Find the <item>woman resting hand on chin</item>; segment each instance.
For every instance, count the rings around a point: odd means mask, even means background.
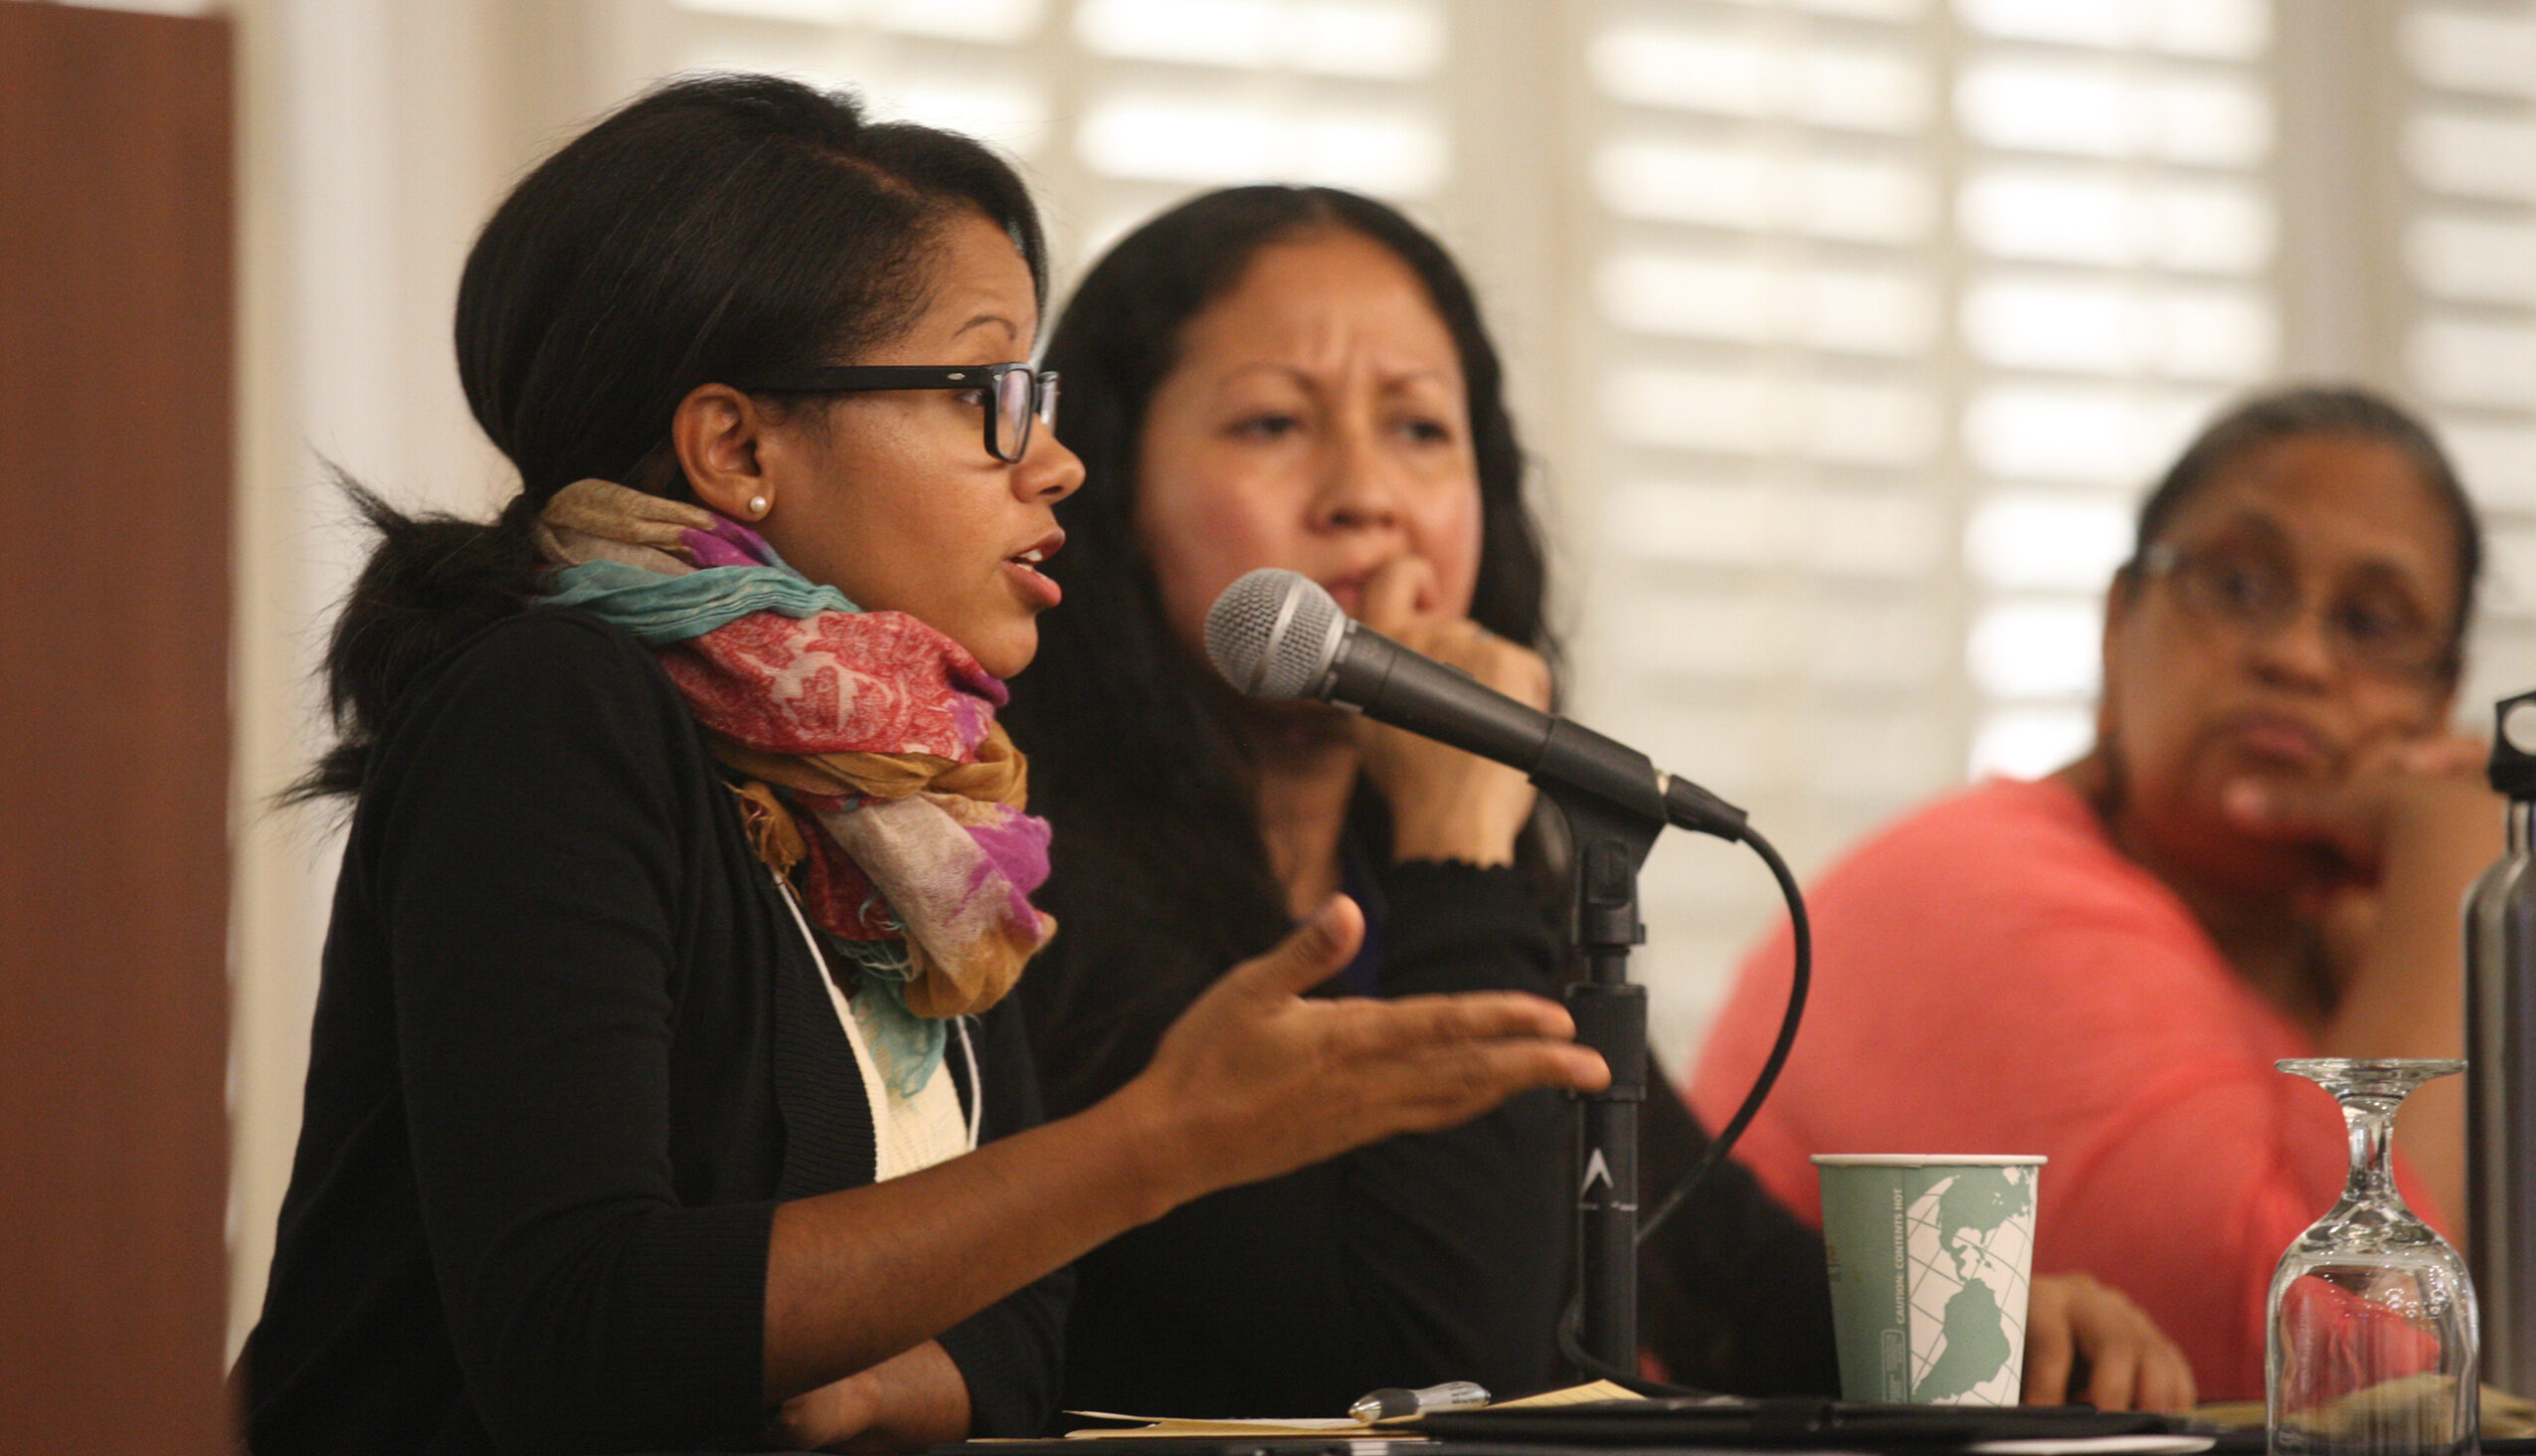
[[[1039,803],[1059,827],[1047,897],[1068,927],[1022,988],[1042,1071],[1057,1108],[1092,1105],[1129,1079],[1168,1020],[1340,888],[1364,901],[1373,931],[1327,992],[1392,998],[1485,988],[1556,995],[1567,973],[1564,885],[1535,819],[1535,791],[1521,773],[1319,703],[1262,703],[1233,696],[1200,657],[1205,613],[1232,581],[1262,566],[1301,572],[1366,625],[1535,707],[1552,705],[1543,568],[1496,354],[1460,271],[1435,241],[1385,205],[1328,188],[1249,187],[1204,195],[1147,222],[1092,268],[1053,333],[1047,360],[1066,374],[1069,441],[1086,459],[1087,484],[1060,507],[1070,544],[1052,568],[1069,594],[1033,670],[1017,683],[1011,721],[1037,757]],[[1452,1131],[1398,1138],[1188,1205],[1089,1255],[1068,1340],[1068,1405],[1200,1414],[1338,1410],[1367,1388],[1473,1378],[1506,1397],[1564,1379],[1553,1335],[1570,1280],[1570,1107],[1529,1096]],[[1649,1344],[1679,1379],[1752,1393],[1836,1392],[1823,1244],[1730,1164],[1645,1252]],[[2191,1379],[2173,1346],[2116,1290],[2075,1278],[2037,1290],[2029,1395],[2174,1407],[2191,1401]],[[1646,1188],[1667,1187],[1707,1146],[1681,1104],[1657,1090],[1646,1107]],[[2091,1382],[2070,1390],[2075,1359],[2090,1362]]]
[[[1046,826],[1025,814],[1026,771],[994,717],[1060,593],[1038,569],[1063,543],[1052,513],[1082,468],[1039,419],[1049,397],[1030,365],[1045,271],[1036,216],[1011,170],[970,140],[912,125],[865,123],[851,99],[764,77],[674,82],[614,112],[519,183],[469,254],[458,304],[459,372],[475,416],[520,471],[521,492],[492,524],[406,517],[364,496],[383,538],[339,622],[327,667],[345,737],[305,790],[358,795],[324,959],[302,1133],[263,1316],[243,1356],[250,1446],[260,1452],[727,1449],[783,1442],[911,1450],[966,1435],[1032,1435],[1052,1412],[1067,1261],[1186,1200],[1400,1133],[1452,1126],[1527,1088],[1592,1089],[1608,1077],[1552,1001],[1509,994],[1348,1001],[1300,998],[1356,954],[1362,916],[1334,895],[1187,1007],[1112,1097],[1043,1125],[1008,988],[1055,926],[1029,902],[1045,870]]]
[[[1364,778],[1388,807],[1393,823],[1393,857],[1403,860],[1463,861],[1479,865],[1513,864],[1516,841],[1530,821],[1537,793],[1523,772],[1355,714],[1348,721]],[[1463,672],[1510,697],[1545,712],[1551,706],[1551,674],[1540,656],[1486,631],[1464,617],[1436,610],[1436,572],[1423,558],[1400,555],[1381,565],[1365,582],[1361,608],[1350,615],[1402,645]]]
[[[2448,730],[2482,548],[2466,494],[2428,432],[2389,403],[2359,391],[2304,389],[2254,399],[2205,430],[2142,506],[2134,553],[2108,589],[2094,748],[2040,783],[1993,781],[1917,811],[1856,850],[1808,892],[1821,952],[1806,1027],[1774,1096],[1737,1151],[1794,1207],[1815,1207],[1809,1153],[1938,1147],[2046,1154],[2036,1244],[2037,1271],[2082,1267],[2119,1283],[2185,1345],[2204,1392],[2223,1399],[2263,1393],[2267,1282],[2284,1247],[2339,1196],[2346,1170],[2345,1131],[2328,1098],[2271,1065],[2285,1057],[2455,1057],[2461,1048],[2460,904],[2468,885],[2501,851],[2501,804],[2480,782],[2481,750]],[[1787,977],[1784,932],[1753,954],[1703,1054],[1693,1092],[1701,1109],[1725,1107],[1764,1053]],[[2448,1078],[2408,1099],[2397,1143],[2405,1196],[2436,1226],[2462,1205],[2462,1086]]]

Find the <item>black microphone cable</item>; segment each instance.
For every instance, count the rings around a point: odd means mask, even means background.
[[[1781,1072],[1796,1035],[1810,988],[1812,948],[1810,923],[1800,888],[1782,857],[1761,834],[1745,825],[1738,836],[1764,861],[1779,885],[1789,914],[1792,936],[1792,970],[1790,990],[1779,1030],[1768,1055],[1738,1109],[1711,1143],[1707,1152],[1640,1223],[1635,1240],[1641,1248],[1688,1199],[1732,1149],[1761,1106]],[[1642,1395],[1700,1397],[1714,1392],[1645,1378],[1636,1371],[1607,1365],[1581,1347],[1581,1294],[1572,1290],[1558,1323],[1557,1338],[1561,1356],[1580,1370]]]

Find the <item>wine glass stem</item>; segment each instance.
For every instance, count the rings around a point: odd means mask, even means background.
[[[2350,1169],[2346,1196],[2355,1203],[2397,1198],[2391,1173],[2391,1152],[2394,1117],[2403,1099],[2353,1093],[2340,1099],[2349,1139]]]

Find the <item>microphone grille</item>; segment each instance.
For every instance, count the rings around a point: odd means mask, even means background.
[[[1306,696],[1322,681],[1336,655],[1345,620],[1335,601],[1313,581],[1292,571],[1264,568],[1247,573],[1223,591],[1209,611],[1205,626],[1205,648],[1210,661],[1227,681],[1246,695],[1271,700],[1288,700]]]

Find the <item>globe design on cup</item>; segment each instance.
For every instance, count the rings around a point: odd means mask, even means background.
[[[1929,1403],[2012,1404],[2018,1395],[2035,1208],[2035,1169],[2028,1167],[1955,1169],[1912,1200],[1906,1210],[1906,1253],[1908,1268],[1910,1400]]]
[[[2039,1155],[1888,1155],[1822,1154],[1812,1156],[1820,1176],[1831,1300],[1844,1396],[1850,1400],[1978,1405],[2013,1405],[2021,1392],[2039,1176],[2047,1159]]]

